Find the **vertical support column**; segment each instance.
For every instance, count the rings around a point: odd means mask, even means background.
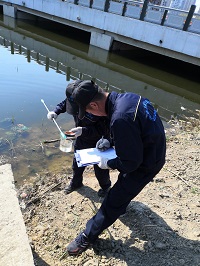
[[[16,18],[17,12],[17,8],[13,7],[14,6],[3,5],[3,14],[7,16],[14,17],[12,18]]]
[[[16,20],[12,17],[6,16],[8,15],[3,15],[3,21],[5,25],[10,27],[15,28],[16,26]]]
[[[66,81],[70,81],[71,69],[72,68],[68,67],[66,69]]]
[[[127,8],[127,2],[125,2],[123,7],[122,16],[124,16]]]
[[[27,62],[29,62],[30,64],[31,60],[31,56],[30,51],[31,50],[27,49]]]
[[[183,31],[187,31],[188,28],[192,19],[194,12],[196,8],[196,5],[192,5],[190,9],[184,25],[183,27]]]
[[[60,63],[61,62],[57,61],[56,66],[56,72],[59,73],[60,72],[59,69]]]
[[[167,16],[168,12],[168,10],[165,10],[163,16],[161,23],[162,27],[163,26]]]
[[[88,56],[96,60],[97,60],[102,63],[106,64],[108,62],[109,56],[109,52],[108,50],[104,50],[99,48],[92,45],[89,46]]]
[[[146,15],[146,11],[148,6],[149,0],[145,0],[143,6],[140,17],[140,20],[144,21],[145,15]]]
[[[10,46],[11,48],[11,54],[14,54],[14,43],[12,41]]]
[[[110,36],[105,34],[96,32],[93,32],[91,33],[90,44],[103,49],[109,51],[112,44],[113,39],[114,38]]]
[[[83,78],[83,73],[79,72],[79,79],[82,80]]]
[[[93,0],[90,0],[90,8],[92,8],[93,2]]]
[[[104,12],[108,12],[109,7],[110,3],[109,4],[110,0],[107,0],[105,1]]]
[[[45,71],[48,72],[49,72],[49,57],[46,57],[45,67]]]

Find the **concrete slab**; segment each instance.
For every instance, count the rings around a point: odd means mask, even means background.
[[[13,266],[34,266],[34,262],[32,252],[30,247],[28,238],[24,222],[21,211],[19,205],[14,184],[14,179],[12,171],[10,164],[0,165],[0,265]]]

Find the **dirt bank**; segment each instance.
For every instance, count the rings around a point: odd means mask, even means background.
[[[71,174],[71,169],[57,175],[48,172],[44,176],[39,175],[34,187],[27,184],[20,188],[18,192],[22,208],[29,202],[34,199],[34,203],[22,210],[28,233],[35,258],[35,263],[39,266],[46,265],[54,266],[61,265],[100,266],[107,265],[120,266],[124,265],[151,266],[169,265],[174,266],[193,266],[200,265],[200,182],[199,174],[200,164],[200,138],[199,121],[193,121],[188,123],[173,120],[170,127],[166,128],[167,144],[167,154],[166,163],[163,169],[155,178],[128,206],[126,214],[122,216],[102,234],[96,244],[78,257],[67,256],[62,257],[65,247],[85,226],[86,221],[92,216],[103,200],[97,196],[99,186],[92,170],[88,168],[84,175],[84,187],[66,196],[63,192],[63,188],[69,181]],[[111,171],[112,185],[117,180],[117,171]],[[27,195],[26,199],[20,199]]]

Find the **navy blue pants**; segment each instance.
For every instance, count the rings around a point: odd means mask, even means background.
[[[105,169],[102,169],[97,166],[99,165],[94,165],[94,169],[95,175],[98,181],[100,186],[102,189],[106,189],[111,186],[111,183],[109,174],[109,170]],[[73,177],[71,181],[71,184],[75,187],[80,187],[83,181],[83,173],[85,169],[85,167],[78,167],[77,162],[76,164],[76,160],[74,157],[73,162],[72,168],[73,170]]]
[[[128,174],[124,174],[120,173],[117,181],[111,189],[106,197],[97,213],[87,222],[85,231],[84,232],[88,237],[90,242],[93,243],[103,231],[103,230],[107,228],[112,224],[118,219],[120,215],[124,214],[128,205],[133,198],[137,196],[140,192],[154,177],[161,169],[164,164],[163,163],[152,170],[148,172],[140,169],[137,170]]]

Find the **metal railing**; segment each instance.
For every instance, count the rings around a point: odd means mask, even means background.
[[[61,0],[64,2],[72,3],[78,5],[86,7],[100,10],[105,12],[112,13],[118,15],[127,17],[165,26],[178,29],[195,33],[200,34],[200,14],[196,13],[195,12],[196,5],[192,5],[189,11],[180,10],[167,7],[163,6],[154,5],[149,2],[149,0],[139,1],[110,0]]]
[[[147,0],[142,1],[120,0],[60,0],[63,2],[69,3],[81,6],[88,8],[95,9],[105,12],[112,13],[121,16],[127,17],[144,21],[160,25],[195,33],[200,34],[200,14],[195,12],[196,6],[194,5],[191,6],[189,11],[181,10],[176,9],[152,4]],[[12,1],[0,0],[0,4],[5,4],[12,5]],[[25,7],[27,3],[19,1],[19,3]]]

